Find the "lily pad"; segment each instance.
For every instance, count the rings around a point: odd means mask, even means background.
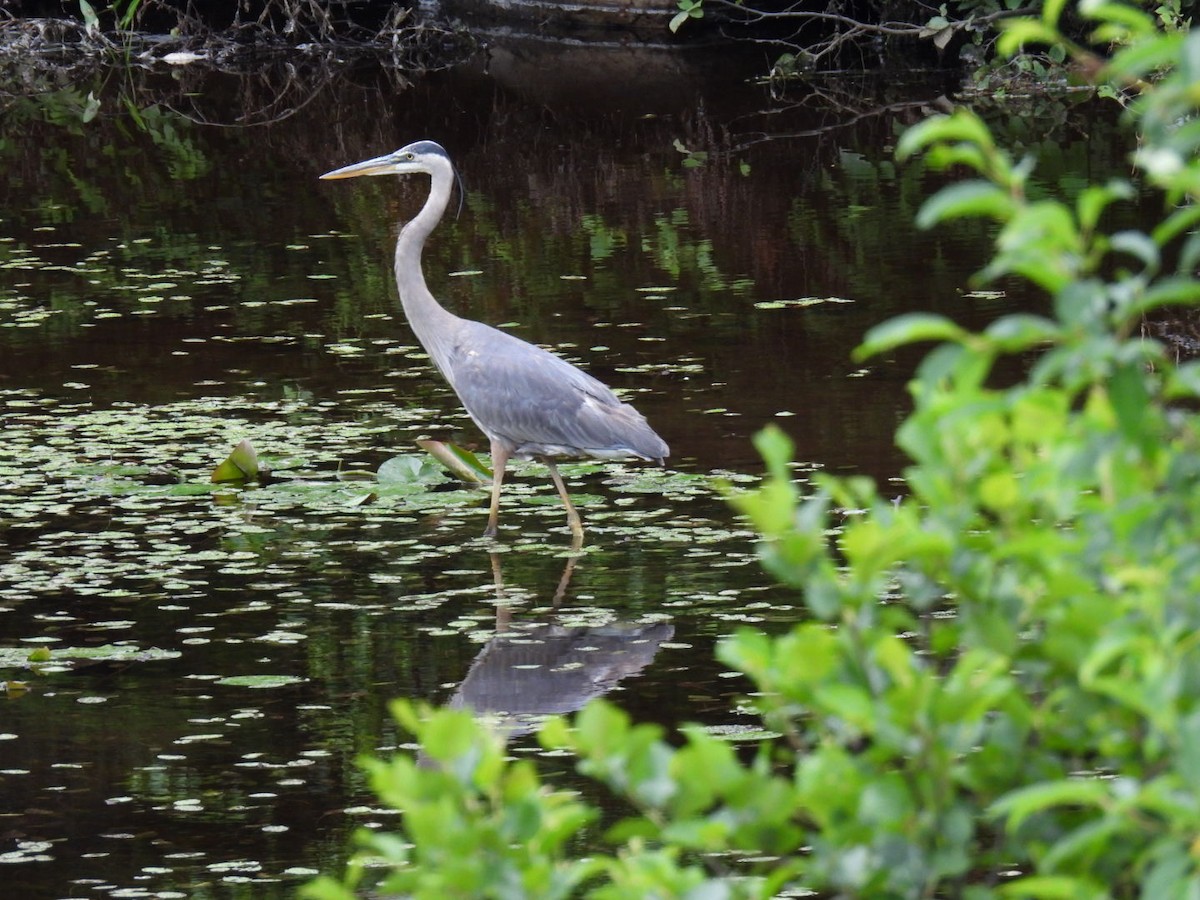
[[[247,676],[230,676],[219,679],[215,682],[220,685],[260,689],[268,689],[282,687],[307,681],[307,679],[298,676],[284,675],[251,675]]]
[[[421,485],[444,481],[444,476],[441,468],[433,464],[428,458],[412,454],[402,454],[390,458],[381,464],[375,478],[381,486]]]
[[[27,647],[0,647],[0,668],[31,668],[47,662],[59,665],[82,662],[142,662],[177,658],[182,655],[178,651],[149,648],[126,644],[111,644],[94,647],[65,647],[52,649],[41,647],[31,652]]]

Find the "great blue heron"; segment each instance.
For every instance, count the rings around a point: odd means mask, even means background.
[[[510,458],[535,458],[544,463],[566,508],[570,528],[577,544],[582,540],[583,526],[552,457],[639,458],[663,463],[670,450],[637,410],[617,397],[606,385],[550,352],[490,326],[456,316],[438,303],[426,286],[420,259],[426,239],[444,215],[457,173],[444,148],[431,141],[417,141],[394,152],[328,172],[321,179],[337,179],[371,175],[427,173],[431,178],[430,193],[421,211],[400,230],[395,249],[395,275],[402,306],[414,333],[477,425],[489,439],[494,474],[486,536],[496,535],[501,487]]]

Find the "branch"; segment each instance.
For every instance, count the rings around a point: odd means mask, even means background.
[[[857,20],[841,14],[825,12],[812,12],[793,6],[783,10],[765,10],[744,5],[733,0],[706,0],[707,3],[749,14],[754,22],[776,19],[798,19],[806,21],[824,21],[865,33],[904,37],[919,36],[927,30],[927,25],[898,21],[890,21],[874,24]],[[961,20],[950,21],[946,27],[958,29],[976,25],[987,25],[1005,18],[1032,15],[1039,11],[1034,7],[1024,7],[1013,10],[1002,10]]]

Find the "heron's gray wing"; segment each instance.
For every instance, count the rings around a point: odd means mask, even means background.
[[[501,439],[526,452],[633,455],[660,460],[668,450],[639,413],[619,399],[606,385],[550,352],[485,325],[474,323],[464,331],[453,353],[454,387],[468,412],[489,437]]]

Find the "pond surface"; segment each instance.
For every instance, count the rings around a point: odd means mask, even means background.
[[[281,66],[253,77],[182,70],[13,79],[0,126],[0,416],[0,530],[0,680],[0,873],[19,897],[284,897],[319,868],[337,868],[354,827],[389,822],[364,789],[354,757],[403,743],[385,709],[393,696],[449,701],[513,713],[513,752],[536,752],[526,717],[569,710],[605,691],[642,719],[737,730],[743,685],[712,662],[713,641],[744,623],[781,628],[802,614],[796,597],[772,584],[756,565],[753,539],[719,498],[716,479],[745,480],[759,471],[750,437],[772,421],[796,439],[800,467],[895,477],[903,463],[892,444],[914,356],[857,366],[849,354],[869,326],[908,309],[936,309],[974,326],[1030,298],[967,288],[989,245],[984,227],[920,233],[910,223],[936,180],[891,161],[895,136],[934,105],[945,85],[931,80],[839,81],[780,98],[750,78],[763,64],[726,57],[597,58],[500,46],[467,66],[419,77],[366,67],[331,74]],[[436,231],[424,256],[429,285],[450,308],[558,350],[627,395],[673,447],[667,470],[604,463],[563,466],[589,533],[582,555],[572,556],[559,502],[539,465],[519,467],[506,491],[499,542],[481,540],[488,495],[444,477],[414,446],[426,436],[483,451],[487,446],[417,346],[396,304],[389,261],[396,224],[424,201],[425,178],[317,182],[317,174],[424,137],[441,141],[462,171],[466,203]],[[1054,105],[999,117],[1008,135],[1043,157],[1046,184],[1065,187],[1119,164],[1122,150],[1097,116]],[[209,473],[244,438],[273,467],[264,487],[212,487]]]

